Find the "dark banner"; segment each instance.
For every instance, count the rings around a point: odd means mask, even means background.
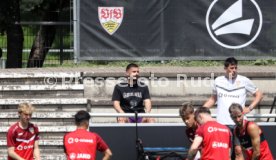
[[[213,0],[215,1],[207,0],[79,0],[79,59],[84,60],[160,60],[183,59],[191,60],[196,59],[203,60],[208,59],[215,60],[224,59],[225,57],[234,56],[240,59],[247,59],[276,58],[276,19],[275,15],[276,5],[276,0]]]
[[[108,126],[94,126],[90,126],[90,131],[98,133],[105,141],[109,146],[113,153],[112,159],[117,160],[136,160],[136,148],[135,144],[136,136],[136,131],[134,126],[118,126],[111,124]],[[188,149],[191,144],[188,139],[188,138],[185,134],[185,126],[174,126],[167,124],[157,126],[138,126],[138,136],[142,141],[144,147],[160,147],[164,148],[169,147],[184,147]],[[274,157],[276,156],[276,142],[275,137],[276,129],[275,125],[261,125],[265,137],[269,144],[269,146]],[[102,156],[99,152],[96,160],[101,160]]]

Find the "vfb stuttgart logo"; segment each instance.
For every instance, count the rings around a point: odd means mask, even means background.
[[[98,14],[99,20],[102,26],[105,30],[106,31],[111,35],[116,32],[116,31],[120,26],[122,22],[124,14],[124,8],[122,7],[98,7]]]
[[[237,49],[245,47],[252,43],[256,39],[260,33],[262,26],[263,20],[261,11],[257,3],[253,0],[214,0],[208,9],[206,17],[206,23],[207,29],[212,39],[218,44],[226,48],[233,49]]]

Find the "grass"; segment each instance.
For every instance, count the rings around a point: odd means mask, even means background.
[[[74,64],[73,60],[65,60],[61,66],[58,62],[58,64],[49,64],[45,63],[44,67],[124,67],[130,63],[132,62],[144,67],[154,67],[163,66],[168,67],[172,66],[185,67],[202,67],[217,66],[221,66],[223,65],[223,61],[186,61],[180,60],[160,61],[83,61],[77,64]],[[256,60],[252,61],[239,61],[239,65],[256,66],[276,66],[276,60]]]

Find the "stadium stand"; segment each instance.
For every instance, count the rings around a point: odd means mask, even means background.
[[[37,109],[33,116],[32,121],[39,126],[41,133],[41,137],[40,146],[42,150],[42,158],[46,160],[51,159],[60,160],[64,159],[62,140],[64,133],[74,130],[73,116],[77,110],[84,109],[94,113],[116,113],[112,106],[111,97],[114,85],[120,77],[124,76],[124,68],[83,68],[81,69],[40,69],[18,70],[3,70],[0,74],[0,134],[0,159],[6,159],[6,134],[8,127],[16,121],[18,117],[16,111],[17,105],[22,102],[31,102]],[[157,86],[150,83],[149,88],[152,98],[153,108],[152,113],[178,113],[178,108],[183,102],[192,101],[197,106],[201,106],[204,101],[209,97],[211,90],[210,86],[204,86],[197,85],[197,82],[193,82],[192,78],[196,79],[201,78],[203,79],[209,77],[212,73],[216,76],[224,73],[222,68],[210,67],[192,68],[155,68],[142,68],[143,77],[150,77],[153,73],[157,78],[156,83],[162,77],[168,78],[168,86]],[[275,73],[272,67],[251,68],[241,67],[241,74],[251,78],[258,87],[264,92],[265,96],[263,100],[254,113],[263,114],[269,113],[276,92],[275,83]],[[97,125],[104,123],[116,123],[116,117],[100,117],[98,118],[92,118],[92,123],[98,123]],[[157,118],[157,123],[182,123],[181,118]],[[187,77],[184,84],[177,85],[177,74],[185,74]],[[96,85],[94,80],[98,77],[103,78],[100,82],[104,85]],[[255,121],[266,121],[267,119],[260,118]],[[274,122],[274,117],[269,120]],[[207,84],[211,81],[207,79]],[[111,77],[116,79],[107,79]]]
[[[73,77],[80,77],[79,71],[75,73],[71,72],[62,72],[58,73],[52,72],[43,73],[38,72],[34,73],[30,72],[24,73],[12,72],[10,73],[0,74],[1,90],[0,109],[1,107],[0,120],[0,159],[6,159],[7,155],[6,136],[7,131],[10,125],[18,121],[17,104],[24,102],[28,102],[33,104],[36,108],[36,110],[32,117],[31,121],[39,126],[41,140],[40,141],[41,155],[43,159],[52,160],[65,159],[63,152],[63,137],[64,133],[71,131],[75,129],[73,117],[76,111],[81,109],[90,110],[88,106],[87,100],[84,96],[84,88],[82,83],[78,81],[69,81],[64,83],[65,79],[69,79]]]

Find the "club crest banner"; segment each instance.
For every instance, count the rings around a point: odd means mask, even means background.
[[[78,58],[81,60],[175,60],[222,60],[230,56],[234,56],[242,60],[269,59],[276,59],[276,15],[275,17],[276,4],[276,0],[207,0],[127,0],[101,0],[97,1],[85,0],[80,0],[78,5],[79,9],[78,28],[79,33]]]

